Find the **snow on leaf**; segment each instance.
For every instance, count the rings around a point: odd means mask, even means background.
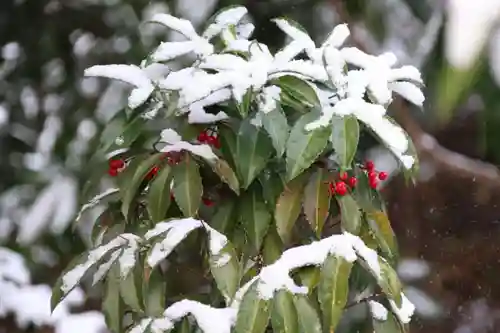
[[[191,40],[199,38],[199,37],[194,28],[191,22],[187,20],[178,18],[168,14],[163,13],[159,13],[154,15],[150,20],[150,22],[155,23],[161,24],[184,35],[186,37]]]
[[[188,151],[205,159],[210,160],[216,160],[219,158],[213,152],[211,147],[206,144],[193,144],[183,141],[172,144],[168,144],[163,148],[162,148],[161,152],[179,152],[184,150]]]
[[[151,56],[153,60],[158,62],[169,61],[176,58],[187,54],[193,52],[198,55],[202,55],[205,56],[214,53],[213,45],[202,39],[198,39],[196,40],[187,41],[179,42],[162,42]]]
[[[411,303],[404,293],[401,293],[402,302],[401,307],[398,307],[394,300],[389,300],[389,302],[394,313],[402,323],[409,323],[413,314],[415,310],[415,306]]]
[[[209,40],[219,34],[230,26],[232,25],[234,26],[238,24],[247,13],[248,11],[245,7],[241,6],[237,6],[227,9],[223,10],[215,17],[214,22],[210,24],[202,35],[205,38]]]
[[[161,141],[170,144],[174,144],[178,142],[182,141],[182,137],[175,131],[172,129],[164,129],[161,133]]]
[[[137,257],[137,253],[139,250],[139,246],[138,239],[131,238],[128,243],[127,246],[123,251],[118,260],[120,268],[120,274],[123,279],[130,273],[131,269],[135,266]]]
[[[139,67],[135,65],[115,64],[109,65],[99,65],[93,66],[89,68],[84,71],[84,76],[89,77],[103,77],[122,81],[130,84],[136,87],[143,87],[150,86],[151,82],[144,71]]]
[[[30,273],[26,265],[24,258],[19,254],[11,250],[6,248],[0,247],[0,280],[5,279],[15,282],[19,284],[30,284]]]
[[[110,270],[112,265],[118,260],[123,251],[122,249],[118,249],[111,253],[111,254],[107,262],[106,262],[98,267],[97,271],[94,273],[93,278],[92,285],[94,285],[101,281]]]
[[[331,33],[328,36],[322,45],[322,48],[331,47],[336,48],[341,46],[349,36],[350,34],[349,28],[348,28],[347,24],[340,24],[336,26],[335,26]]]
[[[413,84],[409,82],[393,82],[389,84],[391,90],[397,93],[412,103],[418,106],[423,106],[424,100],[425,102],[425,97],[422,92],[418,87]]]
[[[281,90],[278,86],[273,85],[268,87],[263,88],[262,92],[259,95],[259,111],[261,111],[267,114],[268,113],[274,110],[277,106],[277,102],[281,101],[280,100],[280,96]]]
[[[79,221],[84,213],[88,210],[100,204],[101,201],[105,198],[111,195],[115,194],[119,192],[119,188],[111,188],[97,195],[90,200],[87,204],[83,205],[78,214],[75,221]]]
[[[369,301],[368,303],[370,308],[370,312],[372,313],[373,318],[380,321],[384,321],[387,320],[388,315],[388,311],[383,305],[376,301]]]

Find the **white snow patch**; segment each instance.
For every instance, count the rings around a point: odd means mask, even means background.
[[[369,301],[370,312],[372,313],[373,318],[379,321],[386,321],[388,316],[388,311],[383,305],[378,302],[374,301]]]
[[[207,160],[217,160],[218,158],[212,150],[211,146],[204,144],[193,144],[183,141],[172,144],[167,144],[163,149],[162,147],[161,152],[179,152],[183,150],[186,150]]]
[[[402,301],[401,307],[397,306],[394,300],[389,300],[391,306],[394,313],[399,319],[402,323],[409,323],[413,314],[415,310],[415,306],[411,303],[404,293],[401,293]]]

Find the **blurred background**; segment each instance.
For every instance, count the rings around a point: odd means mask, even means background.
[[[362,142],[367,155],[382,169],[389,171],[392,179],[383,190],[403,256],[398,272],[407,285],[407,295],[418,308],[411,332],[460,333],[500,332],[500,173],[497,167],[500,161],[500,0],[490,0],[157,0],[1,0],[0,9],[0,333],[30,332],[87,333],[97,332],[104,326],[96,299],[90,295],[76,294],[54,319],[48,317],[49,287],[72,258],[86,248],[91,221],[100,213],[99,209],[92,210],[75,232],[70,225],[84,199],[78,195],[91,172],[85,164],[97,143],[96,138],[106,122],[125,104],[129,86],[107,80],[82,79],[82,71],[92,64],[139,63],[158,41],[180,37],[156,26],[140,24],[155,12],[169,12],[192,21],[195,26],[202,27],[205,20],[223,6],[241,4],[247,7],[257,28],[254,37],[276,49],[284,45],[284,36],[269,20],[274,17],[289,16],[304,26],[320,42],[336,24],[347,22],[352,30],[351,44],[371,53],[394,52],[402,63],[420,67],[425,79],[427,100],[424,109],[416,109],[397,99],[389,111],[412,136],[421,159],[421,169],[416,186],[407,187],[389,155],[370,141]],[[16,306],[7,303],[8,283],[20,285]],[[70,315],[68,308],[75,305],[80,315]]]

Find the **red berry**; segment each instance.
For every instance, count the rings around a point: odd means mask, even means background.
[[[118,170],[115,168],[111,168],[108,170],[108,174],[112,177],[116,177],[118,174]]]
[[[356,187],[358,181],[356,177],[350,177],[349,180],[349,186],[353,188]]]
[[[172,192],[170,192],[170,200],[174,200],[174,196]]]
[[[368,173],[368,177],[370,181],[372,180],[376,180],[377,178],[377,173],[374,171],[369,171]]]
[[[337,194],[342,196],[346,194],[347,192],[347,186],[345,182],[341,181],[340,181],[336,183],[336,190]]]
[[[336,190],[335,185],[334,183],[330,182],[328,183],[329,187],[329,191],[330,195],[335,195]]]
[[[207,198],[203,198],[202,200],[204,205],[208,206],[209,207],[213,206],[214,204],[215,203],[211,200]]]
[[[217,139],[217,138],[213,136],[209,136],[206,141],[207,141],[208,144],[212,146],[215,146],[216,145],[218,140]]]
[[[221,146],[220,141],[218,137],[214,137],[214,142],[213,144],[216,149],[219,149]]]
[[[207,133],[205,132],[207,131],[204,131],[200,133],[197,138],[200,143],[205,143],[209,137]]]
[[[372,161],[367,161],[365,164],[365,168],[369,171],[375,170],[374,169],[374,162]]]
[[[109,167],[112,169],[118,169],[123,168],[125,164],[123,160],[119,159],[115,159],[117,160],[110,160],[109,163]]]
[[[158,173],[159,169],[159,168],[160,167],[156,166],[152,168],[148,173],[146,177],[148,180],[152,178]]]
[[[348,177],[348,173],[344,171],[342,173],[341,171],[339,178],[343,181],[347,181]]]
[[[378,183],[377,179],[376,178],[374,179],[370,179],[369,182],[369,186],[373,189],[377,189]]]
[[[380,172],[378,176],[379,179],[382,180],[382,181],[387,179],[388,178],[388,174],[385,172]]]

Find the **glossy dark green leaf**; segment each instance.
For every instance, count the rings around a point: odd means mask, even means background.
[[[402,303],[402,298],[401,294],[402,290],[402,286],[398,276],[395,270],[383,259],[379,259],[380,268],[381,272],[378,282],[383,292],[395,301],[396,305],[400,307]]]
[[[248,114],[253,96],[253,92],[252,89],[249,89],[244,95],[241,103],[238,104],[237,107],[240,114],[243,118],[245,118],[249,115]]]
[[[104,295],[102,306],[102,310],[104,314],[107,327],[114,333],[119,333],[123,332],[123,327],[122,322],[124,314],[124,306],[121,299],[120,294],[120,281],[119,270],[115,264],[112,269],[106,280]]]
[[[270,227],[268,232],[264,240],[263,248],[262,253],[265,265],[269,265],[275,262],[282,255],[283,251],[283,242],[279,236],[275,228],[274,227]]]
[[[323,265],[321,270],[319,287],[318,292],[320,304],[323,316],[323,328],[327,331],[331,332],[335,331],[336,327],[339,322],[348,299],[349,285],[349,278],[353,264],[340,256],[334,256],[332,255],[327,258]]]
[[[128,219],[133,202],[142,183],[145,177],[154,165],[159,162],[160,158],[164,155],[159,153],[150,156],[142,161],[135,161],[128,166],[127,165],[127,169],[130,168],[124,176],[119,178],[121,178],[120,190],[122,194],[122,205],[121,210],[123,215]]]
[[[317,120],[318,116],[316,113],[312,112],[304,115],[294,124],[286,145],[286,155],[287,177],[288,180],[292,180],[299,175],[306,169],[310,167],[323,152],[327,146],[330,134],[331,134],[331,127],[320,128],[310,131],[306,131],[305,126],[313,121]]]
[[[281,108],[277,108],[266,114],[262,114],[262,124],[267,133],[271,139],[273,145],[276,152],[277,157],[281,157],[284,153],[286,145],[290,130],[287,120]]]
[[[257,280],[244,295],[239,308],[235,328],[235,333],[264,333],[269,322],[270,310],[270,306],[269,302],[260,298],[257,289]]]
[[[117,201],[120,197],[119,189],[111,189],[95,196],[86,204],[82,206],[80,210],[72,224],[72,229],[74,231],[80,220],[83,215],[89,210],[96,207],[98,205],[104,205],[110,202]]]
[[[293,295],[289,291],[285,290],[279,290],[274,296],[272,303],[271,320],[273,332],[286,333],[298,333],[298,316],[296,308],[293,299]]]
[[[283,90],[283,92],[288,94],[296,100],[302,102],[305,106],[310,107],[316,107],[320,105],[320,103],[317,95],[313,88],[305,81],[294,76],[288,75],[283,76],[276,80],[277,85]]]
[[[227,126],[221,126],[218,132],[218,136],[221,146],[220,150],[226,161],[234,168],[236,168],[236,164],[235,160],[237,155],[236,154],[237,137],[233,129]]]
[[[259,252],[264,238],[271,223],[272,217],[263,201],[262,193],[257,186],[253,186],[249,190],[241,199],[239,209],[241,222],[248,238],[252,244],[252,248]]]
[[[69,291],[65,292],[61,289],[63,282],[63,276],[77,266],[83,263],[87,260],[88,254],[84,253],[73,259],[63,271],[55,283],[52,290],[51,301],[51,311],[53,311],[58,304],[66,297]]]
[[[145,307],[145,311],[148,316],[160,316],[164,312],[166,303],[166,281],[159,268],[151,269],[147,264],[144,268],[144,281],[143,290]]]
[[[264,169],[273,152],[273,147],[271,141],[262,130],[254,126],[248,121],[243,121],[239,129],[237,137],[236,152],[235,162],[237,166],[237,169],[243,188],[248,188],[257,175]]]
[[[300,279],[302,285],[308,287],[310,294],[313,290],[318,284],[320,280],[320,268],[319,268],[315,266],[307,266],[309,267],[304,267],[298,270],[297,273]]]
[[[322,333],[322,329],[320,319],[318,313],[311,303],[307,296],[301,295],[295,295],[294,302],[298,316],[299,333]]]
[[[307,219],[313,230],[316,234],[318,238],[321,236],[324,224],[328,216],[330,207],[330,201],[328,181],[329,177],[328,171],[322,168],[318,168],[312,175],[305,188],[303,199],[304,212]]]
[[[388,216],[382,211],[373,211],[366,213],[366,219],[368,223],[369,229],[372,231],[375,238],[383,253],[391,262],[395,262],[398,257],[398,247],[396,237],[391,226]]]
[[[132,143],[139,137],[146,123],[146,119],[138,116],[128,119],[124,110],[121,110],[110,120],[101,134],[99,151],[106,152],[124,148],[129,148]]]
[[[340,208],[341,214],[341,224],[342,230],[358,236],[361,227],[362,219],[360,208],[352,196],[347,194],[343,196],[336,196]]]
[[[339,117],[335,116],[333,119],[333,128],[331,136],[331,140],[335,155],[341,167],[345,169],[349,169],[356,153],[360,134],[359,124],[356,117],[350,116]]]
[[[239,268],[240,266],[237,258],[237,254],[232,244],[228,243],[219,254],[210,256],[210,266],[212,274],[216,282],[218,288],[222,295],[227,299],[233,299],[234,296],[238,288],[240,275]]]
[[[230,189],[234,192],[239,195],[240,193],[240,185],[237,177],[235,173],[232,169],[227,162],[221,159],[216,159],[218,160],[209,161],[209,164],[212,168],[215,173],[219,176],[222,181],[228,185]]]
[[[199,172],[199,168],[196,162],[189,154],[185,154],[182,162],[176,165],[173,169],[174,183],[173,192],[176,203],[186,217],[191,217],[196,216],[201,203],[201,200],[203,192],[202,180]]]
[[[377,211],[385,211],[385,206],[380,194],[376,191],[370,188],[369,183],[368,177],[365,171],[357,167],[354,168],[354,173],[358,181],[357,185],[355,189],[352,194],[356,201],[356,202],[361,209],[366,212]]]
[[[274,214],[274,218],[279,236],[283,241],[286,244],[290,239],[295,223],[299,216],[301,211],[302,205],[301,206],[303,191],[307,177],[303,176],[294,179],[286,185],[284,190],[278,199],[277,202]]]
[[[159,173],[151,183],[149,190],[147,199],[148,205],[147,207],[150,217],[153,222],[159,222],[165,219],[167,212],[171,202],[171,190],[170,186],[172,181],[172,171],[171,166],[165,165]]]
[[[232,230],[235,226],[237,222],[236,205],[234,200],[223,200],[217,207],[214,216],[210,220],[210,226],[223,234],[227,234],[229,230]]]
[[[281,193],[283,192],[285,184],[282,178],[277,174],[266,170],[266,171],[259,175],[259,181],[262,187],[263,191],[263,196],[268,207],[272,210],[274,210],[276,206],[277,200]]]
[[[143,292],[142,288],[143,284],[143,263],[137,254],[136,256],[136,264],[132,270],[125,276],[121,276],[119,283],[120,294],[124,303],[130,307],[133,310],[137,312],[142,312],[144,309]]]

